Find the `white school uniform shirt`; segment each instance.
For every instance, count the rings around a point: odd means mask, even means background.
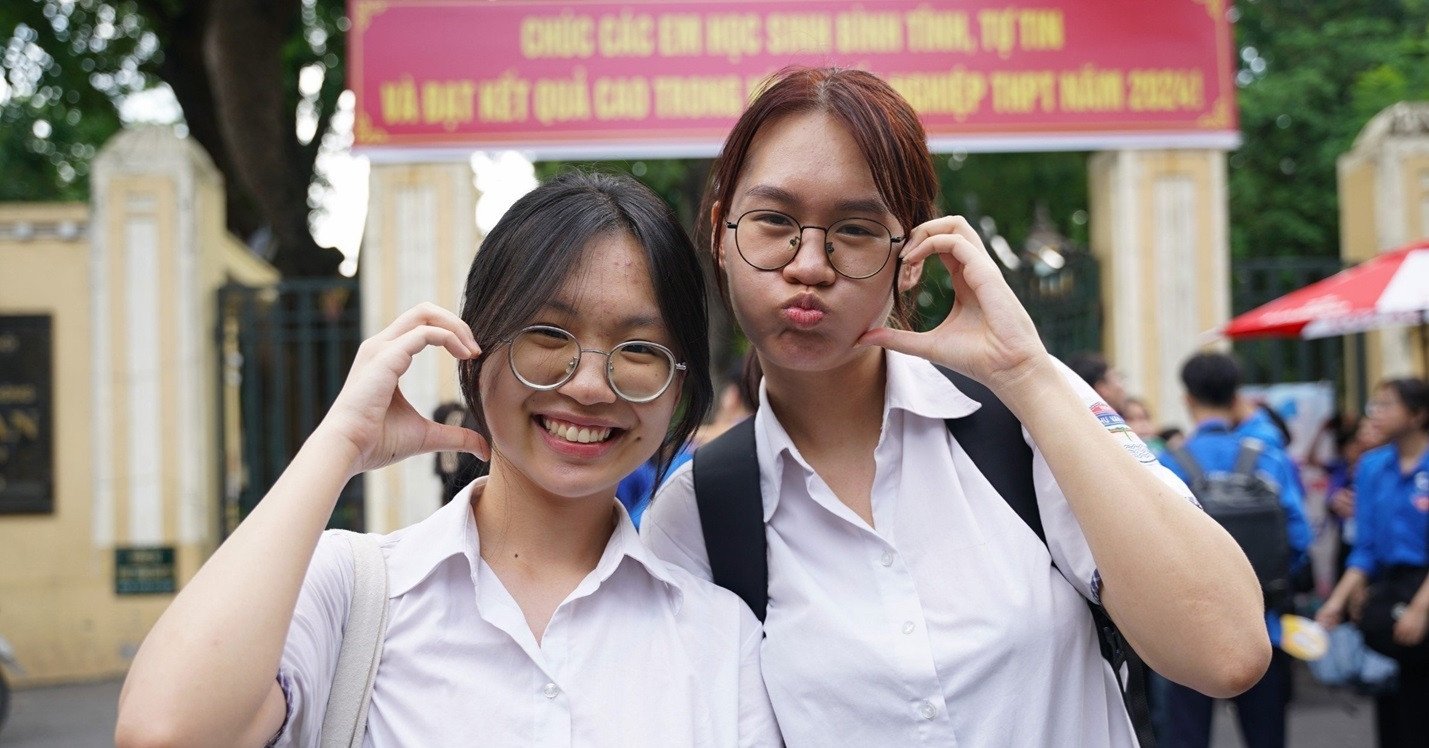
[[[774,415],[763,385],[754,424],[768,546],[769,600],[761,667],[787,745],[1136,746],[1115,674],[1102,657],[1086,600],[1098,601],[1100,582],[1087,542],[1041,452],[1032,441],[1034,484],[1047,540],[1045,545],[993,489],[946,428],[944,419],[965,416],[980,407],[924,360],[888,351],[885,405],[871,493],[874,529],[843,504],[808,464]],[[662,488],[642,521],[641,535],[657,554],[708,580],[711,574],[695,501],[691,465],[684,465]],[[1085,382],[1061,367],[1091,409],[1145,466],[1189,499],[1190,491],[1154,458]],[[1125,495],[1126,510],[1134,512],[1138,496]]]
[[[480,555],[477,532],[468,500],[486,484],[483,477],[422,522],[380,539],[388,570],[389,621],[368,717],[366,746],[727,746],[778,745],[779,737],[759,671],[760,628],[757,619],[735,595],[657,559],[643,546],[623,509],[598,565],[555,611],[539,644],[515,601]],[[352,583],[352,555],[345,539],[328,532],[322,536],[305,579],[282,656],[279,679],[288,700],[288,719],[275,744],[317,746],[345,622]]]

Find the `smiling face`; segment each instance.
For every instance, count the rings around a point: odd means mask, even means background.
[[[854,349],[853,344],[864,331],[883,324],[893,307],[895,282],[901,266],[892,258],[871,277],[854,280],[836,273],[825,252],[825,238],[821,229],[806,228],[794,259],[778,270],[759,270],[744,260],[736,246],[736,232],[721,224],[715,235],[716,258],[726,279],[734,315],[758,352],[765,370],[824,371],[837,368],[863,356],[877,356],[876,349]],[[827,226],[846,219],[864,219],[878,222],[900,237],[911,227],[901,226],[881,198],[867,161],[847,129],[831,116],[818,111],[784,116],[764,124],[754,138],[726,213],[731,220],[755,210],[777,211],[806,226]],[[908,287],[916,283],[918,268],[902,268],[901,284]]]
[[[683,380],[678,373],[668,389],[652,402],[636,404],[623,400],[612,390],[606,376],[607,357],[591,350],[607,351],[628,340],[641,340],[677,348],[662,319],[644,250],[627,232],[619,231],[594,238],[557,292],[528,324],[551,325],[574,334],[584,352],[571,379],[549,392],[532,389],[517,379],[509,366],[510,344],[496,348],[482,370],[480,393],[493,448],[492,475],[526,482],[531,489],[566,498],[611,497],[618,482],[653,455],[670,426]]]

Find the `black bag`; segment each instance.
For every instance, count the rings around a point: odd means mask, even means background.
[[[1207,472],[1184,447],[1171,448],[1170,454],[1191,477],[1190,487],[1206,513],[1222,525],[1241,547],[1251,564],[1262,587],[1265,606],[1268,610],[1285,611],[1292,608],[1291,553],[1285,512],[1280,502],[1280,487],[1271,479],[1255,470],[1255,465],[1264,449],[1264,444],[1257,439],[1247,438],[1241,440],[1233,470]]]
[[[1368,590],[1359,625],[1367,646],[1380,653],[1399,661],[1420,664],[1429,664],[1429,633],[1417,645],[1405,647],[1394,640],[1394,625],[1424,582],[1427,570],[1423,567],[1397,566],[1391,568],[1383,579],[1371,585]]]
[[[714,583],[739,595],[761,621],[766,618],[768,599],[767,541],[764,528],[753,417],[749,417],[695,452],[693,470],[697,506]],[[948,429],[987,480],[1045,545],[1046,540],[1036,499],[1032,470],[1032,451],[1023,438],[1020,421],[988,388],[950,369],[936,368],[960,390],[983,406],[966,417],[945,420]],[[1146,667],[1103,608],[1088,600],[1102,657],[1110,664],[1121,688],[1123,700],[1141,748],[1154,748],[1155,741],[1147,698]]]

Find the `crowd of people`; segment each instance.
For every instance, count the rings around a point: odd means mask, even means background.
[[[628,177],[569,172],[523,196],[489,232],[468,273],[460,314],[424,303],[364,343],[337,401],[272,489],[177,596],[138,651],[119,700],[118,744],[575,745],[1149,745],[1155,731],[1170,745],[1207,745],[1211,699],[1236,698],[1249,745],[1284,745],[1287,677],[1277,626],[1310,538],[1298,484],[1271,412],[1240,407],[1238,366],[1225,354],[1198,354],[1182,370],[1194,424],[1185,437],[1160,431],[1105,360],[1056,360],[968,221],[936,212],[937,182],[918,115],[888,83],[860,70],[789,69],[748,105],[714,162],[697,249],[658,197]],[[1369,414],[1387,444],[1345,464],[1357,546],[1321,620],[1333,624],[1371,579],[1425,566],[1423,475],[1426,408],[1422,384],[1379,388]],[[343,483],[365,471],[433,451],[471,456],[437,463],[444,477],[481,463],[484,477],[452,479],[444,506],[424,521],[380,537],[323,530]],[[1244,463],[1269,491],[1284,547],[1253,550],[1216,515],[1218,476]],[[429,420],[403,398],[398,382],[417,354],[431,346],[457,360],[464,403]],[[711,384],[703,260],[751,347],[748,363],[717,398]],[[910,301],[928,261],[947,267],[956,299],[949,315],[924,333],[910,330]],[[1423,637],[1427,592],[1402,616],[1404,645]],[[1419,697],[1423,672],[1405,666],[1401,695]]]
[[[1086,352],[1070,356],[1067,362],[1098,394],[1124,414],[1127,425],[1188,485],[1197,486],[1192,470],[1230,475],[1245,444],[1256,448],[1255,469],[1275,491],[1281,506],[1282,540],[1288,553],[1284,592],[1278,595],[1263,576],[1268,633],[1275,650],[1267,673],[1255,686],[1232,699],[1246,746],[1285,746],[1287,707],[1291,697],[1290,656],[1280,647],[1282,614],[1310,612],[1324,629],[1360,621],[1373,581],[1402,584],[1402,608],[1390,631],[1397,647],[1397,677],[1375,689],[1376,744],[1382,748],[1421,745],[1429,736],[1429,713],[1422,708],[1429,691],[1424,618],[1429,614],[1429,588],[1423,585],[1429,558],[1429,386],[1421,378],[1391,378],[1377,384],[1363,414],[1334,413],[1313,438],[1325,448],[1307,450],[1309,466],[1324,472],[1324,489],[1316,496],[1307,495],[1298,462],[1290,454],[1291,431],[1276,408],[1240,393],[1242,375],[1236,357],[1225,353],[1198,353],[1185,361],[1180,373],[1192,426],[1188,433],[1155,427],[1145,403],[1127,393],[1124,378],[1101,354]],[[1165,745],[1208,746],[1212,699],[1152,673],[1150,693],[1157,732]],[[1331,534],[1334,550],[1327,573],[1337,582],[1329,592],[1316,588],[1307,552],[1315,537],[1307,517],[1310,502],[1321,502],[1320,532]]]

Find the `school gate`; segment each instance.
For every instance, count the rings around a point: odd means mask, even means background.
[[[219,431],[220,497],[223,504],[219,513],[221,537],[227,537],[269,489],[336,398],[363,337],[360,322],[360,292],[356,279],[291,279],[260,287],[229,282],[216,291],[217,324],[214,333],[218,353]],[[345,486],[328,527],[364,530],[363,480],[352,480]]]

